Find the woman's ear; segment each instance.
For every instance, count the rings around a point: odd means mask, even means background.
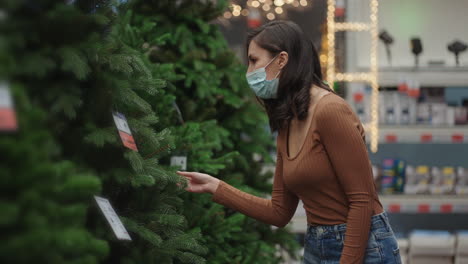
[[[279,59],[278,61],[279,65],[279,69],[281,69],[287,64],[288,60],[288,53],[284,51],[281,51],[279,55]]]

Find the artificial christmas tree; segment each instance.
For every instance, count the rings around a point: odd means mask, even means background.
[[[2,32],[1,39],[2,79],[21,86],[22,91],[35,107],[47,113],[40,123],[60,149],[54,158],[60,165],[62,160],[72,162],[65,172],[69,174],[83,171],[95,176],[102,189],[92,188],[82,194],[87,202],[76,220],[87,228],[90,238],[81,240],[83,249],[77,248],[76,253],[88,251],[86,242],[107,240],[96,247],[94,255],[90,254],[89,259],[112,263],[204,263],[202,256],[207,250],[200,244],[201,234],[195,230],[187,230],[187,221],[181,213],[183,200],[178,197],[183,190],[177,186],[181,177],[159,164],[159,156],[164,153],[154,153],[163,146],[175,147],[169,129],[158,125],[159,117],[151,105],[169,99],[158,94],[166,83],[159,77],[172,74],[171,68],[149,68],[146,54],[127,45],[122,39],[126,29],[119,21],[113,5],[108,1],[59,1],[49,0],[35,1],[23,0],[3,2],[1,8],[5,15],[0,25]],[[92,194],[98,194],[109,199],[132,236],[132,242],[118,241],[96,206],[92,206]],[[126,117],[129,128],[135,139],[137,151],[125,148],[120,140],[113,118],[112,112],[118,112]],[[74,237],[76,233],[59,231],[54,245],[65,247]],[[65,231],[77,224],[65,218],[57,220]],[[9,173],[13,175],[18,170],[19,162],[10,165]],[[41,248],[39,255],[60,250],[55,248]],[[27,249],[19,241],[15,254]],[[49,156],[51,149],[43,149],[45,156]],[[59,188],[58,183],[52,182],[50,188]],[[30,130],[23,132],[34,135],[39,132]],[[41,242],[38,238],[31,238],[31,243]],[[33,151],[33,146],[29,145],[27,151]],[[9,182],[3,188],[7,188],[14,183]],[[63,263],[52,259],[49,263]],[[17,237],[14,229],[10,236]],[[20,117],[26,113],[18,111]],[[5,138],[10,145],[12,139]],[[79,173],[73,179],[78,180]]]
[[[161,123],[173,127],[172,131],[176,134],[175,144],[180,151],[174,155],[185,155],[187,159],[187,170],[204,172],[227,181],[243,190],[259,195],[271,194],[271,173],[261,173],[262,164],[252,158],[254,153],[261,154],[265,163],[274,162],[270,155],[274,140],[265,127],[267,123],[266,115],[254,100],[254,96],[245,82],[245,68],[228,48],[226,43],[217,26],[210,22],[222,13],[226,7],[226,1],[142,1],[134,0],[121,7],[121,13],[125,12],[127,29],[133,29],[132,46],[137,49],[141,47],[148,55],[154,67],[170,64],[178,77],[169,78],[166,91],[174,96],[176,112],[173,107],[160,108],[162,112],[167,111],[166,118]],[[209,250],[206,258],[209,263],[279,263],[282,257],[277,257],[277,244],[294,256],[298,246],[290,232],[286,229],[271,230],[271,227],[212,202],[209,195],[187,193],[182,196],[185,202],[184,213],[189,221],[189,226],[201,229],[204,241]],[[153,39],[164,39],[163,43],[158,44],[152,43]]]
[[[0,250],[0,263],[98,263],[109,254],[109,246],[105,241],[97,239],[85,226],[87,209],[90,207],[92,194],[100,192],[101,186],[100,180],[91,172],[81,168],[69,160],[60,160],[61,149],[48,130],[46,124],[46,113],[38,107],[27,97],[24,87],[14,84],[13,94],[18,115],[19,130],[13,133],[0,135],[0,150],[1,154],[0,165],[0,211],[0,228],[2,235]]]

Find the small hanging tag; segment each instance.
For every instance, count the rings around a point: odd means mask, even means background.
[[[119,134],[123,143],[126,147],[135,151],[139,151],[138,150],[131,132],[126,119],[124,115],[118,112],[113,112],[113,118],[117,128],[119,130]]]
[[[112,229],[116,236],[119,240],[126,240],[130,241],[132,240],[124,226],[116,213],[110,203],[108,199],[97,196],[94,196],[95,199],[98,205]]]
[[[8,85],[4,82],[0,82],[0,131],[16,131],[18,128],[15,110],[14,109],[13,102]]]
[[[180,167],[181,170],[186,170],[187,161],[187,157],[185,156],[172,156],[170,162],[170,166],[176,166]]]

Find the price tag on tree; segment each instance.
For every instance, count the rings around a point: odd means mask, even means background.
[[[185,156],[173,156],[171,157],[170,166],[176,166],[180,167],[181,170],[186,170],[187,161],[187,157]]]
[[[118,112],[113,112],[113,118],[117,128],[119,130],[119,134],[124,146],[135,151],[139,151],[138,150],[131,132],[126,119],[124,115]]]
[[[94,196],[95,199],[98,205],[105,217],[107,221],[110,225],[117,238],[121,240],[127,240],[131,241],[131,239],[127,231],[116,213],[110,203],[109,200],[98,196]]]
[[[8,85],[4,82],[0,82],[0,131],[17,131],[17,123],[16,114],[14,109],[13,102]]]

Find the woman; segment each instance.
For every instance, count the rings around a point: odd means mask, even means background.
[[[295,213],[300,198],[303,202],[308,224],[304,242],[304,263],[401,263],[398,245],[390,224],[377,195],[365,142],[365,132],[359,120],[347,103],[327,86],[323,84],[321,71],[317,53],[312,43],[294,22],[273,21],[249,33],[247,43],[249,63],[246,77],[251,88],[266,110],[272,131],[278,131],[277,142],[277,160],[271,199],[260,198],[239,190],[223,181],[206,174],[195,172],[177,172],[188,179],[188,191],[198,193],[208,192],[213,194],[212,200],[259,220],[283,228]]]

